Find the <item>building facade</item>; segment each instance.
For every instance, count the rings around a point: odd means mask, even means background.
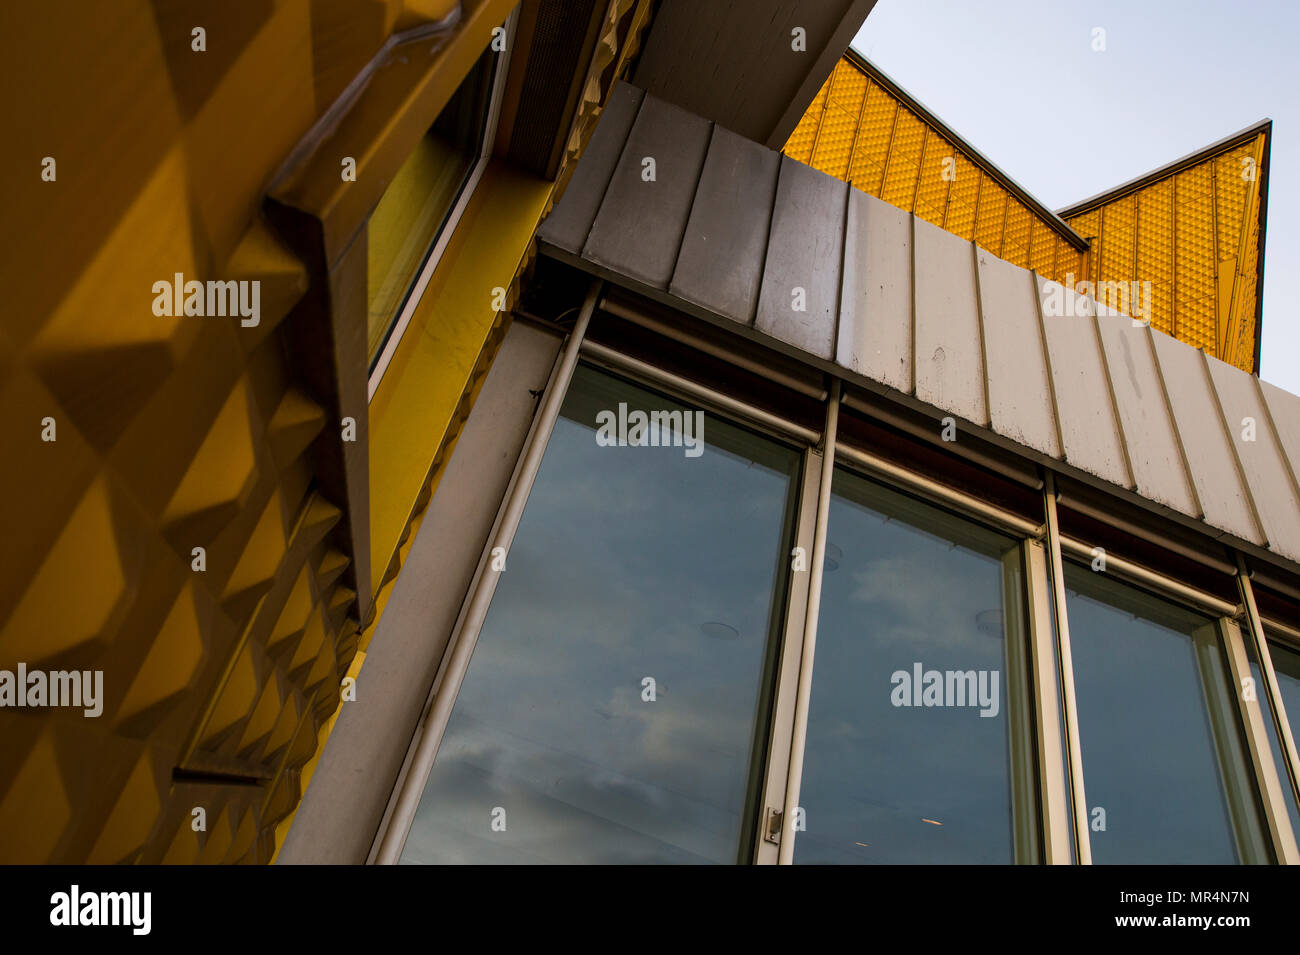
[[[48,705],[0,707],[0,842],[10,861],[197,862],[1288,863],[1298,861],[1300,769],[1292,726],[1300,705],[1300,399],[1256,379],[1269,126],[1261,125],[1059,214],[1050,212],[848,48],[871,2],[283,2],[194,14],[157,1],[103,12],[100,30],[132,44],[87,46],[50,99],[15,106],[27,148],[3,269],[6,406],[31,425],[12,468],[0,669],[102,674],[101,713]],[[19,82],[34,83],[60,13],[5,14]],[[1142,288],[1127,302],[1098,292]]]

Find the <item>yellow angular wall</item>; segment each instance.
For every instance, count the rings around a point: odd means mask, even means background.
[[[304,268],[259,216],[264,187],[294,145],[393,31],[448,12],[450,0],[277,0],[224,5],[136,0],[101,3],[4,4],[0,20],[9,133],[0,168],[7,184],[0,262],[0,398],[12,428],[3,490],[5,534],[0,545],[0,668],[103,670],[104,713],[89,719],[79,709],[0,710],[0,862],[258,862],[274,852],[274,828],[299,799],[299,771],[317,748],[317,732],[338,705],[338,687],[356,649],[355,593],[345,582],[352,557],[331,543],[345,501],[330,501],[315,485],[310,445],[330,424],[319,402],[293,374],[281,321],[308,288]],[[180,272],[188,279],[261,280],[261,324],[244,329],[236,318],[162,318],[152,314],[152,284]],[[46,155],[57,162],[54,182],[39,178]],[[195,546],[206,548],[206,570],[191,569]],[[205,29],[206,51],[192,49],[195,26]],[[195,807],[206,812],[206,831],[192,827]],[[46,418],[54,420],[56,441],[41,440]]]
[[[273,858],[339,707],[341,678],[358,673],[364,646],[506,326],[519,279],[533,255],[532,232],[558,188],[493,161],[372,406],[359,409],[376,440],[363,445],[375,477],[360,502],[321,473],[320,447],[339,441],[340,399],[300,358],[340,315],[336,274],[316,274],[264,217],[268,191],[300,141],[394,33],[443,18],[460,6],[457,33],[418,83],[444,101],[512,3],[494,0],[254,0],[233,4],[132,0],[103,4],[54,0],[45,4],[0,6],[1,69],[16,135],[0,156],[0,172],[10,184],[0,232],[0,397],[13,430],[1,489],[0,668],[103,670],[104,712],[0,708],[0,862],[267,862]],[[614,78],[623,73],[653,12],[650,0],[613,0],[601,6],[599,40],[564,147],[561,184],[586,140]],[[260,280],[261,324],[244,329],[236,318],[155,316],[151,286],[178,273],[189,279]],[[352,118],[382,132],[421,121],[413,112]],[[508,285],[506,311],[495,312],[483,288]],[[45,156],[57,160],[55,181],[40,180]],[[411,449],[412,414],[428,446]],[[206,50],[194,51],[192,30],[202,26]],[[195,546],[205,548],[206,569],[192,567]],[[41,440],[47,418],[54,421],[56,441]],[[450,352],[427,347],[455,333]],[[194,809],[204,810],[206,828],[194,828]]]

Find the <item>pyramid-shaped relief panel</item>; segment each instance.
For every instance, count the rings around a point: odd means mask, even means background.
[[[27,752],[22,755],[18,770],[7,787],[0,794],[0,841],[6,864],[34,864],[47,862],[53,855],[73,819],[73,802],[62,777],[53,729],[47,727]]]
[[[286,643],[296,636],[301,635],[307,623],[314,604],[314,597],[311,586],[311,570],[309,564],[304,563],[266,641],[268,651],[273,658],[285,649]]]
[[[108,345],[92,350],[63,350],[50,354],[36,363],[37,370],[67,416],[97,449],[103,451],[113,446],[159,385],[172,371],[174,364],[170,347],[163,341],[118,345]]]
[[[204,733],[199,744],[201,748],[210,749],[219,744],[221,737],[237,725],[250,713],[258,699],[259,683],[257,670],[254,663],[251,645],[245,645],[240,654],[225,685],[221,690],[215,707],[204,729]]]
[[[15,344],[25,344],[53,314],[58,304],[122,221],[143,209],[164,221],[171,210],[165,204],[139,201],[156,177],[158,165],[179,135],[180,125],[166,75],[163,52],[147,7],[141,4],[39,4],[5,5],[14,15],[5,18],[10,87],[30,90],[30,95],[11,95],[6,102],[6,124],[28,148],[9,154],[22,168],[46,155],[57,158],[57,182],[27,186],[26,171],[5,193],[4,313],[1,323],[12,323]],[[176,210],[185,210],[184,191],[174,192]],[[130,42],[105,42],[108,36],[131,37]]]
[[[347,568],[351,560],[342,552],[333,548],[328,548],[321,558],[318,568],[317,575],[318,585],[322,591],[333,585]]]
[[[331,630],[338,634],[341,630],[347,613],[354,605],[356,598],[356,592],[344,586],[338,586],[329,595],[327,612]]]
[[[164,865],[192,865],[196,863],[201,852],[200,835],[193,827],[189,816],[180,820],[160,862]]]
[[[314,494],[310,500],[294,539],[295,546],[307,548],[313,547],[329,533],[343,516],[341,510],[321,494]]]
[[[162,798],[154,768],[154,756],[151,751],[142,753],[116,800],[86,861],[90,864],[115,864],[134,861],[152,832],[162,808]]]
[[[227,805],[222,808],[215,820],[209,820],[206,836],[199,860],[200,864],[213,865],[221,863],[228,854],[233,844],[234,831],[231,825],[232,806]]]
[[[322,408],[296,389],[290,388],[285,393],[269,422],[266,437],[273,459],[280,470],[286,469],[305,451],[324,425],[325,414]]]
[[[268,672],[268,677],[252,714],[239,740],[234,747],[240,759],[258,759],[266,738],[273,730],[283,705],[279,677],[273,669]]]
[[[191,197],[201,233],[210,245],[214,262],[228,260],[259,211],[269,170],[275,170],[308,132],[315,117],[312,72],[313,49],[305,39],[311,35],[312,3],[276,3],[271,14],[240,49],[237,69],[222,76],[205,100],[188,118],[183,134],[188,164],[195,187]],[[253,21],[246,15],[245,6],[259,6],[255,3],[232,5],[242,25]],[[250,82],[249,77],[274,77],[272,82]],[[221,189],[203,188],[203,184],[221,181]],[[220,39],[210,38],[210,50]],[[214,9],[225,10],[228,5],[218,4]]]
[[[212,535],[209,528],[225,524],[237,509],[244,494],[251,488],[256,476],[256,455],[250,424],[248,398],[245,384],[241,379],[232,390],[187,468],[164,513],[164,520],[173,525],[184,523],[190,535],[198,540]]]
[[[287,772],[280,775],[269,796],[264,811],[264,822],[269,825],[279,821],[288,815],[301,799],[301,794],[298,772]]]
[[[319,608],[311,616],[307,623],[302,640],[287,667],[291,681],[300,687],[306,687],[305,677],[308,671],[317,660],[326,644],[326,632],[324,615]]]
[[[188,182],[180,149],[176,146],[158,166],[141,193],[70,289],[32,344],[32,359],[36,367],[57,369],[69,356],[99,353],[104,350],[163,345],[177,356],[195,331],[196,318],[158,313],[174,312],[175,296],[162,296],[156,283],[173,284],[177,272],[186,280],[195,279],[201,253],[194,247],[188,210]],[[94,389],[95,381],[71,382],[60,380],[57,388],[98,394],[110,409],[116,398],[107,388]],[[111,377],[116,371],[104,363],[99,373]],[[156,377],[142,384],[152,390],[161,379]],[[166,374],[160,367],[155,374]]]
[[[256,811],[250,807],[241,807],[231,848],[223,861],[227,863],[233,863],[238,861],[252,849],[258,836],[258,817]]]
[[[249,619],[256,604],[272,586],[274,577],[287,548],[281,497],[277,488],[270,496],[250,536],[223,591],[223,608],[238,624]]]
[[[285,699],[278,719],[275,726],[266,742],[263,754],[263,759],[275,759],[283,748],[291,742],[304,716],[303,710],[294,694],[290,691]]]
[[[196,605],[193,583],[186,583],[166,619],[154,637],[147,653],[134,676],[117,717],[118,726],[131,726],[134,735],[149,735],[185,690],[189,688],[200,670],[207,642],[204,635],[209,622],[200,620]]]
[[[326,641],[305,675],[300,677],[293,673],[294,683],[304,687],[304,692],[309,695],[314,695],[322,684],[336,685],[341,677],[338,661],[331,642]],[[337,703],[337,693],[333,702]]]
[[[0,634],[0,662],[8,667],[22,661],[35,669],[38,664],[94,641],[108,639],[112,622],[128,593],[128,575],[119,546],[107,481],[100,477],[88,488]]]
[[[237,283],[242,308],[231,326],[236,328],[239,343],[246,353],[256,351],[307,290],[306,270],[301,261],[281,244],[267,224],[259,218],[253,222],[219,276],[220,281]]]
[[[9,377],[0,373],[0,405],[9,424],[4,445],[5,493],[0,496],[0,565],[6,572],[0,575],[0,629],[15,608],[66,527],[70,517],[103,467],[95,454],[38,378],[24,371],[16,371]]]
[[[306,707],[304,715],[296,730],[285,758],[285,766],[298,769],[305,765],[316,752],[320,728],[323,722],[316,714],[319,694],[306,698]],[[331,698],[336,694],[330,693]]]

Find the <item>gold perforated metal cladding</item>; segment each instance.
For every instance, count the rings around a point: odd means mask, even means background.
[[[1246,371],[1253,371],[1258,285],[1258,252],[1261,200],[1258,178],[1266,136],[1262,131],[1250,141],[1232,145],[1185,168],[1066,217],[1071,226],[1090,240],[1088,279],[1100,285],[1098,298],[1108,282],[1115,291],[1118,283],[1138,283],[1138,291],[1150,294],[1149,317],[1153,326]]]
[[[788,155],[969,240],[1021,266],[1037,265],[1052,275],[1057,265],[1074,268],[1079,260],[1079,251],[978,165],[972,157],[847,58],[839,61],[784,147]]]
[[[1090,282],[1101,300],[1125,311],[1141,311],[1153,326],[1245,370],[1254,371],[1260,201],[1257,173],[1263,160],[1264,134],[1125,194],[1064,218],[1090,244],[1079,250],[1047,218],[1016,195],[941,130],[926,121],[848,55],[839,61],[787,142],[784,153],[976,244],[1001,258],[1063,283]]]

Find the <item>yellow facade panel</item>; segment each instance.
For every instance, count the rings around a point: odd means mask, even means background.
[[[1005,190],[988,175],[982,177],[977,206],[975,241],[978,245],[995,255],[1000,256],[1002,252],[1004,231],[1008,196]]]
[[[927,130],[925,124],[912,112],[900,108],[896,118],[894,134],[880,195],[881,199],[911,212],[917,186],[924,142]]]

